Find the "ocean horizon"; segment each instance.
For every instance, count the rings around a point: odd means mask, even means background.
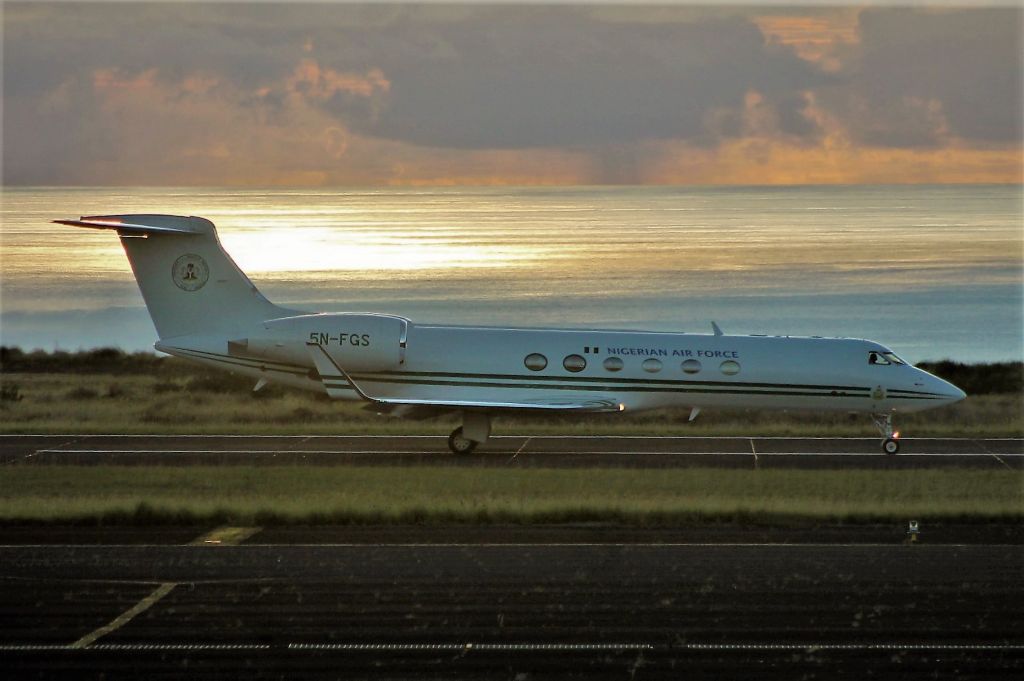
[[[712,320],[729,334],[810,335],[870,338],[885,344],[912,362],[950,358],[971,363],[1024,359],[1024,203],[1019,185],[897,185],[883,186],[689,187],[273,188],[3,187],[0,239],[0,344],[22,347],[71,350],[110,346],[149,351],[157,338],[119,243],[110,233],[52,224],[51,220],[92,214],[163,213],[201,215],[215,222],[224,247],[266,296],[278,304],[313,311],[373,311],[404,315],[419,323],[625,329],[711,333]]]

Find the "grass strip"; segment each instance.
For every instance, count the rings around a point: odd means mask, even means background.
[[[447,435],[458,423],[457,417],[450,415],[422,421],[384,418],[363,409],[363,404],[329,400],[326,396],[269,386],[253,394],[250,383],[219,392],[216,384],[139,375],[77,374],[2,374],[3,385],[17,385],[18,400],[0,400],[0,433],[239,434],[300,434],[304,435],[415,434]],[[673,409],[589,417],[526,417],[502,415],[495,419],[495,434],[518,434],[805,436],[879,436],[867,415],[842,412],[806,412],[723,408],[705,410],[696,421],[689,422],[690,409]],[[949,407],[896,416],[897,427],[909,437],[1024,437],[1024,394],[983,394]]]
[[[1024,474],[1018,471],[914,470],[757,470],[743,471],[712,469],[534,469],[498,470],[421,467],[223,467],[14,466],[5,469],[0,480],[0,523],[136,524],[337,524],[544,523],[609,522],[640,525],[665,525],[693,521],[790,523],[817,522],[872,522],[908,519],[1019,522],[1024,519]]]

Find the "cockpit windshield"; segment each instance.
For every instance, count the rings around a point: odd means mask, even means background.
[[[906,362],[893,353],[888,351],[872,351],[868,353],[868,363],[872,365],[905,365]]]

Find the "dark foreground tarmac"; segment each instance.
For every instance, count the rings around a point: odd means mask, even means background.
[[[5,678],[496,678],[500,679],[657,678],[717,679],[1018,678],[1024,671],[1024,587],[1020,586],[1024,552],[1019,534],[989,535],[970,527],[948,528],[944,535],[922,527],[921,544],[906,545],[892,528],[807,530],[786,535],[768,530],[636,532],[613,528],[551,528],[531,541],[526,530],[498,532],[500,544],[442,527],[391,529],[372,543],[373,528],[267,529],[234,546],[199,540],[181,528],[119,530],[122,545],[66,545],[76,528],[0,530],[0,669]],[[631,541],[592,543],[587,540],[601,536]]]
[[[158,678],[347,679],[351,678],[622,679],[931,679],[1016,678],[1024,676],[1024,527],[987,525],[923,525],[917,544],[906,544],[904,526],[748,527],[706,525],[657,529],[607,526],[281,527],[201,535],[195,528],[0,527],[0,678]],[[350,465],[877,468],[1024,469],[1021,439],[905,440],[903,453],[893,458],[877,453],[877,439],[665,438],[496,438],[473,457],[452,457],[439,437],[182,437],[0,436],[0,463],[7,465],[60,464],[180,465],[285,464]]]
[[[866,468],[990,468],[1024,470],[1024,440],[1019,438],[903,439],[901,454],[891,457],[881,453],[879,438],[642,437],[576,436],[497,436],[470,456],[454,456],[448,452],[445,436],[228,436],[4,435],[0,437],[0,465],[22,464],[213,465],[333,465],[535,467],[613,467],[822,468],[843,469]]]

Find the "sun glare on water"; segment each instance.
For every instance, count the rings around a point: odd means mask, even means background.
[[[39,347],[117,344],[148,348],[154,334],[125,255],[114,234],[51,223],[53,219],[87,215],[154,213],[204,216],[215,223],[226,251],[270,300],[296,309],[385,311],[431,322],[685,330],[706,329],[706,318],[728,324],[728,332],[850,335],[882,338],[911,357],[950,356],[991,360],[1020,356],[1021,264],[1021,195],[1016,187],[629,188],[365,190],[245,190],[210,188],[138,188],[6,189],[0,206],[2,249],[0,260],[0,329],[5,343]]]
[[[240,267],[246,272],[299,272],[351,270],[413,270],[515,266],[545,257],[544,249],[536,248],[497,246],[450,238],[444,235],[425,236],[408,232],[380,232],[364,229],[299,228],[282,226],[226,231],[222,235],[222,242]]]

